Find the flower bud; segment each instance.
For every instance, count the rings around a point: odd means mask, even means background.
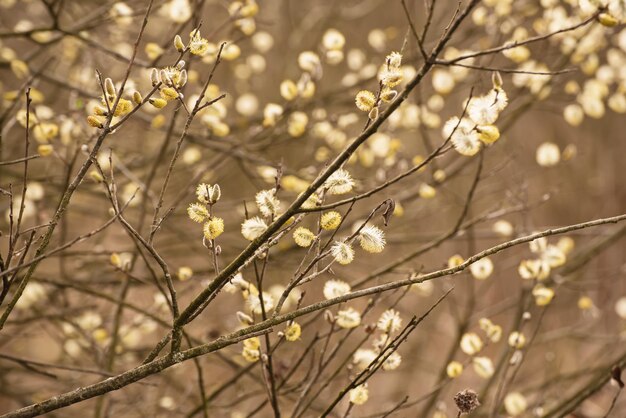
[[[169,86],[173,85],[172,84],[172,81],[166,71],[162,69],[159,73],[159,77],[161,82]]]
[[[160,83],[159,77],[159,74],[157,69],[155,68],[154,67],[151,71],[150,77],[151,81],[153,87]]]
[[[369,119],[373,121],[374,121],[378,118],[379,114],[379,108],[377,107],[373,107],[375,108],[372,108],[368,115]]]
[[[243,312],[239,311],[236,314],[238,321],[244,325],[252,325],[254,322],[254,320],[248,315]]]
[[[397,95],[397,91],[395,90],[390,89],[386,89],[380,94],[380,99],[385,102],[391,102]]]
[[[211,204],[215,204],[220,199],[221,195],[221,190],[219,185],[215,184],[214,186],[209,189],[209,200]]]
[[[165,99],[157,98],[152,98],[150,99],[149,100],[150,104],[154,106],[155,108],[160,109],[161,109],[167,105],[167,101]]]
[[[335,322],[334,316],[332,312],[328,310],[324,311],[324,318],[327,322],[332,324],[333,323]]]
[[[180,78],[178,84],[178,88],[182,87],[186,85],[188,79],[187,72],[184,68],[180,73]]]
[[[106,77],[104,85],[105,86],[105,90],[108,95],[115,96],[116,94],[115,88],[113,83],[111,79]]]
[[[598,17],[598,21],[604,26],[608,27],[612,27],[616,26],[619,22],[615,17],[608,13],[601,13]]]
[[[499,72],[497,71],[496,71],[492,73],[492,80],[493,88],[496,89],[501,89],[503,85],[503,81],[501,76]]]
[[[185,46],[180,35],[176,35],[174,41],[174,45],[178,52],[182,52],[185,50]]]

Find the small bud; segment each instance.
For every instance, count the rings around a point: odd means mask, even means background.
[[[216,184],[214,185],[209,190],[209,203],[211,204],[215,204],[220,199],[221,195],[221,190],[220,185]]]
[[[238,321],[244,325],[252,325],[254,322],[254,320],[248,315],[243,312],[239,311],[236,314]]]
[[[329,323],[334,323],[335,321],[334,317],[331,311],[327,310],[325,311],[324,312],[324,319]]]
[[[161,82],[169,86],[173,85],[172,84],[172,81],[166,71],[162,69],[159,73],[159,77]]]
[[[138,105],[142,103],[143,99],[141,94],[137,91],[136,90],[133,94],[133,101]]]
[[[511,357],[509,361],[509,364],[513,366],[514,365],[519,364],[523,358],[523,352],[520,350],[516,350]]]
[[[185,50],[185,46],[180,35],[176,35],[174,41],[174,45],[175,47],[178,52],[182,52]]]
[[[492,73],[492,80],[493,88],[496,89],[501,89],[503,85],[503,80],[499,72],[497,71],[496,71]]]
[[[150,75],[151,82],[153,87],[160,83],[159,77],[159,73],[157,69],[155,68],[153,68]]]
[[[186,62],[183,60],[181,60],[176,64],[176,68],[179,70],[183,70],[184,66],[185,68]]]
[[[374,107],[369,113],[368,115],[369,119],[373,121],[377,120],[377,119],[379,115],[379,109],[378,107]]]
[[[184,68],[183,70],[181,70],[178,86],[179,88],[185,86],[187,82],[188,79],[187,72]]]
[[[612,27],[616,26],[619,22],[615,17],[608,13],[601,13],[598,17],[598,21],[604,26],[608,27]]]
[[[385,102],[391,102],[397,95],[397,91],[395,90],[390,89],[386,89],[380,94],[380,99]]]
[[[113,83],[111,79],[110,78],[106,78],[104,83],[105,89],[108,95],[115,96],[116,94],[115,88]]]

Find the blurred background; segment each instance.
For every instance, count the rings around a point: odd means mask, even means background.
[[[224,41],[237,46],[217,68],[208,95],[227,94],[226,98],[192,124],[166,191],[158,219],[171,208],[153,243],[174,273],[181,306],[185,306],[215,275],[210,253],[202,243],[202,227],[188,219],[186,211],[200,182],[220,184],[223,196],[213,211],[225,220],[225,233],[219,237],[221,267],[229,263],[248,244],[239,231],[246,212],[256,216],[255,193],[274,186],[277,167],[284,171],[281,197],[284,207],[362,130],[368,117],[354,106],[354,95],[361,89],[377,90],[376,74],[390,51],[402,51],[405,83],[423,62],[400,1],[263,0],[251,22],[233,15],[233,4],[225,1],[156,1],[127,88],[145,94],[151,89],[149,70],[173,64],[178,56],[171,41],[178,32],[186,43],[194,26],[215,46]],[[529,233],[624,213],[626,198],[622,161],[626,151],[623,135],[625,105],[612,97],[626,92],[625,54],[626,28],[593,25],[528,46],[529,57],[524,60],[499,53],[478,57],[472,65],[500,69],[509,103],[497,122],[502,137],[473,158],[449,150],[416,173],[355,205],[339,233],[343,237],[385,199],[394,198],[398,207],[385,231],[388,245],[380,255],[359,251],[353,264],[338,267],[301,287],[305,306],[321,299],[324,282],[335,277],[360,288],[446,267],[452,255],[466,257],[497,244]],[[524,395],[527,406],[518,416],[541,416],[604,374],[611,361],[623,355],[626,318],[626,228],[620,224],[590,228],[547,239],[567,252],[567,263],[553,271],[545,283],[556,291],[549,306],[537,306],[532,294],[535,282],[519,278],[519,262],[533,257],[527,244],[490,256],[494,269],[487,280],[476,280],[469,271],[349,304],[360,311],[372,303],[358,330],[336,330],[330,341],[338,353],[307,394],[311,407],[300,416],[318,416],[357,372],[351,356],[383,311],[394,306],[405,322],[426,312],[446,290],[455,289],[416,329],[398,351],[403,360],[398,369],[378,372],[369,382],[369,402],[351,409],[351,416],[381,416],[409,397],[392,416],[457,416],[452,396],[466,387],[477,391],[484,405],[471,416],[513,416],[507,407],[491,412],[494,400],[514,391]],[[42,261],[0,336],[0,412],[4,413],[137,366],[166,332],[171,317],[152,278],[156,264],[138,258],[136,245],[117,221],[92,237]],[[29,161],[23,229],[36,227],[35,243],[98,134],[85,120],[100,97],[95,69],[118,84],[123,78],[148,1],[0,1],[0,162],[24,157],[24,88],[31,85],[35,123],[29,150],[43,156]],[[492,88],[492,71],[436,66],[401,107],[345,166],[356,180],[355,194],[363,193],[416,165],[443,141],[441,127],[451,116],[460,116],[469,94],[484,95]],[[108,175],[111,157],[118,196],[122,202],[135,195],[123,214],[144,237],[149,234],[158,197],[187,115],[182,107],[171,104],[161,110],[146,106],[106,139],[98,160]],[[526,33],[522,38],[550,33],[558,22],[564,28],[585,18],[576,1],[481,1],[451,40],[443,55],[494,47]],[[117,392],[48,415],[63,417],[105,416],[201,416],[196,365],[189,361]],[[259,366],[244,361],[239,344],[200,358],[211,417],[272,416]],[[304,357],[281,397],[286,417],[316,368],[322,344],[311,345],[316,335],[326,335],[329,327],[321,315],[300,317],[301,340],[281,346],[274,355],[275,372],[281,379]],[[102,226],[111,216],[111,204],[92,170],[76,192],[53,237],[49,250]],[[241,295],[224,291],[188,328],[196,342],[208,342],[241,326],[234,312],[246,309]],[[502,341],[488,344],[479,354],[491,359],[499,372],[487,380],[473,370],[470,357],[459,349],[461,334],[480,331],[479,318],[487,318],[504,329]],[[263,288],[280,294],[302,261],[305,252],[287,236],[271,251]],[[431,3],[434,9],[424,45],[431,49],[454,14],[457,1],[406,1],[415,26],[423,29]],[[571,417],[603,417],[618,389],[608,383],[579,405]],[[188,60],[189,81],[184,100],[190,106],[210,73],[214,56]],[[0,187],[19,196],[24,183],[23,164],[0,165]],[[315,82],[315,94],[286,101],[280,86],[284,80]],[[0,254],[9,248],[9,196],[0,195]],[[521,329],[527,340],[520,365],[505,366],[515,351],[507,345],[508,334]],[[321,73],[306,77],[297,59],[304,50],[321,56]],[[341,59],[329,57],[323,41],[332,28],[345,37]],[[477,186],[458,235],[433,244],[455,228],[482,160]],[[263,123],[267,103],[281,104],[284,117],[272,126]],[[433,248],[377,277],[370,275],[425,246]],[[601,89],[602,111],[587,108],[585,93]],[[303,112],[308,119],[303,134],[293,136],[293,112]],[[556,74],[548,77],[508,73],[541,65]],[[446,365],[454,359],[467,366],[454,380],[446,377]],[[624,416],[625,402],[619,398],[611,416]],[[132,261],[132,267],[115,265],[113,255]],[[119,342],[111,349],[111,331],[119,326]],[[248,267],[242,276],[254,283],[254,268]],[[304,219],[304,226],[315,227],[317,214]],[[192,269],[191,278],[179,273],[182,266]],[[335,416],[342,416],[347,404],[344,399]],[[120,294],[129,305],[118,311]]]

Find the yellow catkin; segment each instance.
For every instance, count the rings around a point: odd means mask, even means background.
[[[89,117],[88,115],[87,121],[90,126],[97,128],[102,128],[103,126],[103,122],[101,117],[90,115]]]
[[[38,154],[42,156],[42,157],[46,157],[52,154],[54,149],[53,145],[47,144],[43,144],[38,146]]]
[[[298,246],[303,247],[309,247],[315,239],[315,234],[308,229],[303,227],[299,227],[294,231],[293,236],[295,242]]]
[[[149,101],[151,105],[158,109],[161,109],[167,105],[167,101],[165,99],[157,98],[151,98]]]
[[[321,225],[322,229],[327,230],[333,230],[339,227],[341,223],[342,217],[338,212],[334,211],[330,211],[323,214],[321,218]]]
[[[285,337],[286,340],[290,342],[296,341],[300,338],[301,334],[301,327],[298,323],[294,322],[293,322],[286,328],[284,333]]]
[[[215,239],[224,232],[224,222],[222,218],[212,217],[209,221],[204,224],[203,230],[205,238],[210,239]]]
[[[174,89],[170,87],[166,87],[160,90],[160,94],[161,98],[169,102],[170,101],[177,99],[179,96],[178,92]]]

